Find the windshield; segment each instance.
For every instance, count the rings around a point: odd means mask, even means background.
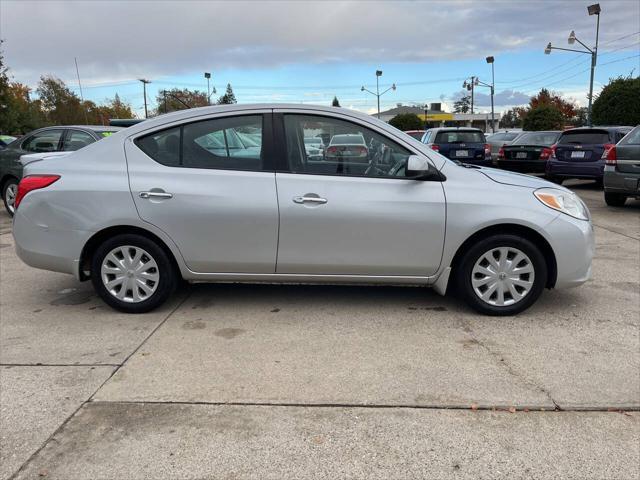
[[[559,138],[560,132],[534,132],[530,133],[525,133],[518,137],[511,145],[533,145],[550,146],[554,144],[557,140]]]
[[[439,144],[446,143],[484,143],[485,141],[484,134],[479,131],[447,131],[443,132],[439,132],[436,137],[435,143]]]
[[[605,130],[583,130],[579,130],[563,132],[558,142],[560,144],[605,144],[610,142],[609,137],[609,133]]]
[[[113,134],[117,132],[115,131],[110,131],[104,130],[106,131],[99,131],[97,132],[100,136],[105,137],[111,136]]]

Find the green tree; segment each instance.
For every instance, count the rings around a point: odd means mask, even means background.
[[[220,104],[233,104],[237,103],[237,101],[234,93],[230,84],[227,84],[226,90],[224,94],[220,97],[217,103]]]
[[[525,108],[519,107],[515,107],[502,113],[500,121],[500,126],[503,128],[522,128],[523,117],[526,112]]]
[[[45,120],[49,124],[59,125],[82,124],[86,122],[84,106],[77,95],[69,89],[63,81],[53,76],[41,76],[39,84],[36,91],[39,97]]]
[[[174,111],[206,106],[209,104],[206,91],[194,90],[174,88],[170,90],[163,90],[159,91],[156,97],[156,102],[158,106],[156,110],[156,114],[162,114]]]
[[[471,98],[469,95],[465,95],[455,102],[453,106],[455,113],[469,113],[471,110]]]
[[[640,77],[633,78],[630,76],[610,79],[609,83],[604,87],[593,103],[592,108],[592,123],[595,125],[635,125],[640,124]]]
[[[332,103],[332,106],[335,107],[340,107],[340,104],[337,98],[337,96],[334,96]]]
[[[402,114],[398,114],[389,121],[389,124],[403,131],[412,130],[419,130],[424,128],[424,123],[416,114],[410,113],[406,113]]]
[[[561,111],[556,106],[548,104],[543,104],[530,109],[527,113],[523,123],[523,130],[528,131],[554,130],[558,130],[562,129],[565,123],[565,119]]]

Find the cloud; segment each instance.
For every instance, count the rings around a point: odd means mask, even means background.
[[[593,32],[593,18],[588,16],[584,4],[572,1],[544,2],[473,2],[462,0],[418,2],[409,1],[345,1],[341,2],[245,1],[224,2],[204,1],[25,1],[0,1],[0,28],[7,62],[18,79],[33,83],[41,73],[51,72],[67,80],[75,76],[73,57],[79,57],[87,83],[98,80],[115,81],[143,76],[154,77],[215,69],[249,69],[272,68],[288,64],[419,62],[482,57],[486,51],[493,54],[539,47],[549,41],[566,41],[566,33],[572,28],[579,32]],[[639,3],[620,0],[602,0],[602,41],[637,30]],[[25,18],[32,27],[25,28]]]
[[[511,90],[504,90],[500,92],[496,92],[494,96],[494,106],[511,106],[528,104],[530,100],[531,96],[522,92]],[[490,94],[482,93],[477,87],[474,92],[474,105],[479,106],[491,106],[491,99]],[[470,93],[466,90],[462,90],[453,95],[453,100],[455,101]]]

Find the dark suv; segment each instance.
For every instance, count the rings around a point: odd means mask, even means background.
[[[491,151],[490,146],[486,141],[484,134],[480,129],[472,128],[446,128],[435,128],[427,130],[423,136],[421,141],[436,151],[450,159],[462,162],[485,166],[491,165]]]
[[[565,179],[574,178],[595,180],[602,183],[605,161],[602,154],[611,146],[620,141],[633,127],[618,126],[620,127],[583,127],[566,130],[560,136],[546,165],[546,175],[549,180],[560,183]]]
[[[626,201],[627,197],[631,197],[640,198],[640,126],[636,126],[633,130],[624,137],[618,144],[607,149],[603,155],[605,159],[604,182],[604,192],[605,202],[610,206],[623,206]]]

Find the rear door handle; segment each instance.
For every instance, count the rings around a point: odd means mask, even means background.
[[[160,198],[169,199],[173,197],[174,196],[170,193],[162,191],[144,191],[139,193],[139,197],[144,199],[155,198]]]
[[[318,197],[304,196],[298,196],[293,198],[293,202],[298,204],[309,203],[326,204],[327,200],[323,198]]]

